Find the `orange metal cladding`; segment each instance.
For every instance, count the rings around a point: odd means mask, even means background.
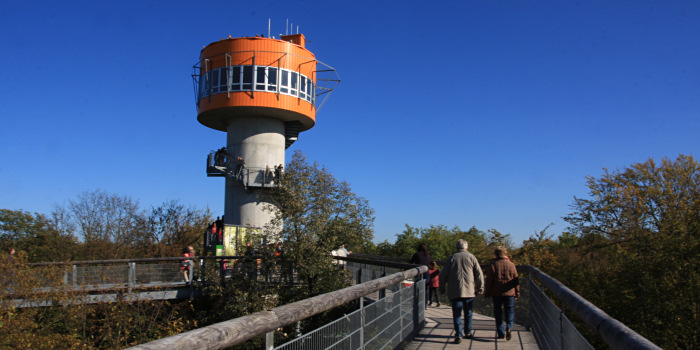
[[[234,38],[224,39],[210,44],[201,51],[200,58],[201,71],[204,72],[227,66],[246,65],[266,66],[283,68],[298,72],[316,82],[316,60],[314,55],[303,47],[304,41],[303,35],[284,36],[284,38],[302,44],[298,45],[291,42],[277,39],[257,37]],[[265,116],[277,118],[286,121],[301,121],[303,130],[309,130],[315,123],[316,109],[312,103],[297,97],[274,92],[260,91],[232,91],[228,93],[218,93],[202,98],[198,105],[198,120],[205,125],[220,130],[225,131],[229,120],[238,116]]]

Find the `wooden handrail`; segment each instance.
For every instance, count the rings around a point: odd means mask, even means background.
[[[136,346],[129,349],[188,349],[221,349],[233,346],[255,337],[334,308],[407,279],[413,278],[427,272],[427,266],[413,267],[407,270],[357,285],[260,312],[179,334]]]

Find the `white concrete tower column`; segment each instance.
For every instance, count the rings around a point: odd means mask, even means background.
[[[262,116],[236,117],[231,120],[227,127],[227,151],[233,157],[242,157],[248,169],[257,176],[261,176],[268,165],[273,170],[275,165],[284,164],[285,150],[285,123],[278,119]],[[236,179],[228,177],[226,178],[224,218],[226,225],[238,225],[262,228],[270,222],[275,214],[263,209],[264,205],[257,193],[262,188],[250,186],[247,190],[242,183]],[[254,179],[261,182],[261,179]]]

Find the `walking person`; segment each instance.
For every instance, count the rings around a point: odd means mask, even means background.
[[[431,257],[428,251],[427,245],[425,243],[421,243],[417,248],[417,250],[409,261],[409,263],[414,264],[429,266],[431,261]],[[429,296],[430,276],[428,272],[426,272],[423,277],[425,281],[425,304],[427,308],[429,301]]]
[[[514,303],[516,299],[520,297],[520,290],[518,273],[514,264],[510,260],[507,255],[507,248],[500,246],[494,250],[495,257],[492,261],[487,271],[485,295],[486,298],[492,297],[498,338],[502,339],[511,340],[512,331],[514,319]],[[505,330],[503,323],[503,314],[505,311]]]
[[[483,293],[484,280],[482,271],[477,259],[474,255],[468,252],[468,241],[461,239],[456,242],[457,252],[449,257],[440,274],[439,290],[443,295],[447,289],[447,295],[452,307],[453,323],[456,336],[454,343],[459,344],[463,339],[470,339],[473,337],[472,328],[473,302],[476,295]],[[462,322],[462,314],[464,314],[464,328]]]
[[[183,278],[186,284],[190,284],[190,271],[193,264],[193,260],[187,259],[181,262],[180,268],[180,272],[183,276]],[[183,249],[183,257],[187,258],[194,257],[194,250],[191,246]]]
[[[432,306],[432,299],[434,299],[436,303],[436,307],[440,306],[438,291],[439,285],[439,278],[440,272],[437,267],[437,263],[435,261],[431,261],[429,266],[429,270],[428,270],[430,282],[429,292],[430,298],[428,306]]]

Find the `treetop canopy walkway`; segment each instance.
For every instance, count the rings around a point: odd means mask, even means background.
[[[353,286],[246,316],[204,327],[134,347],[134,349],[220,349],[236,345],[258,336],[265,336],[267,349],[360,349],[375,348],[442,349],[453,340],[452,324],[445,320],[452,315],[450,307],[425,309],[425,283],[418,283],[428,267],[404,263],[406,259],[353,254],[347,258],[335,257],[339,261],[346,261],[341,266],[352,273]],[[566,309],[587,326],[612,349],[660,349],[652,343],[610,316],[556,280],[531,265],[516,266],[521,275],[521,297],[516,303],[516,342],[495,341],[495,324],[486,316],[475,316],[476,336],[471,342],[471,349],[495,348],[593,349],[561,309]],[[287,269],[279,258],[249,257],[195,257],[190,259],[199,262],[199,274],[192,268],[190,272],[197,282],[188,285],[180,281],[179,266],[184,257],[168,258],[89,261],[81,262],[30,264],[32,268],[53,267],[62,273],[62,284],[93,296],[82,302],[101,302],[117,300],[135,301],[145,299],[194,298],[202,291],[196,284],[215,283],[205,278],[207,268],[221,267],[222,260],[238,259],[239,263],[227,272],[212,275],[223,281],[236,273],[270,283],[280,283],[283,278],[294,278],[294,272]],[[357,310],[308,334],[298,334],[294,340],[274,347],[275,330],[348,303],[355,303]],[[474,308],[476,313],[489,314],[490,301],[476,297]],[[31,307],[52,305],[50,301],[16,299],[11,302]],[[263,276],[261,267],[272,261],[281,265],[267,269]],[[11,293],[12,285],[6,291]]]

